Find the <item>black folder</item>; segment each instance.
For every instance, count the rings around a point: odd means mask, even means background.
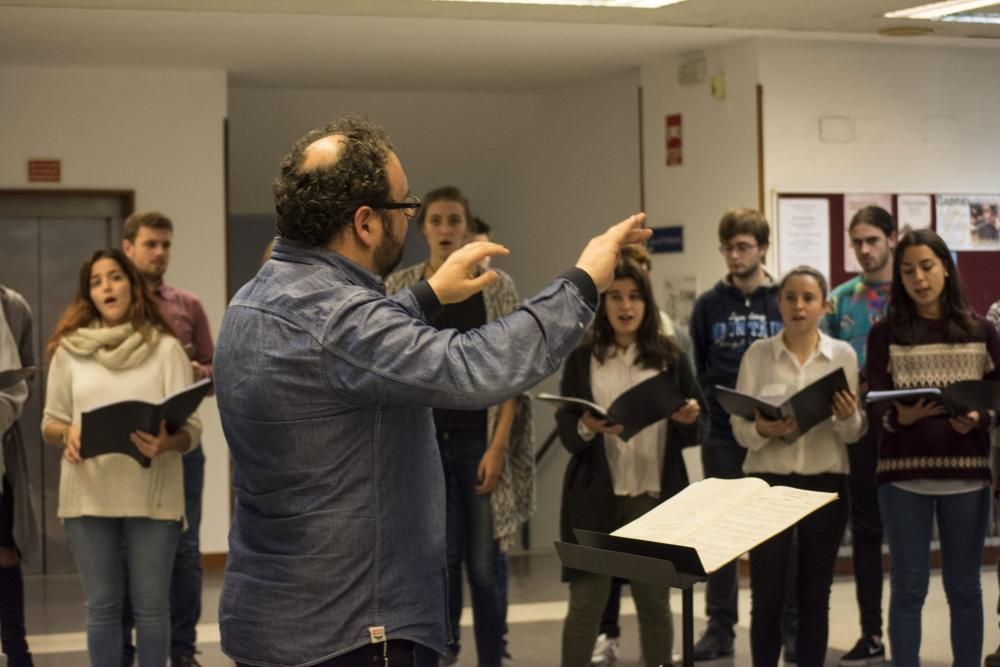
[[[751,421],[755,420],[755,411],[759,411],[767,419],[778,420],[790,417],[796,421],[797,432],[784,437],[785,442],[792,442],[818,424],[830,418],[833,414],[832,407],[834,393],[849,389],[846,375],[841,367],[810,384],[789,397],[783,397],[776,399],[764,399],[751,396],[723,386],[716,386],[716,397],[723,408],[731,415],[738,416]]]
[[[670,371],[663,371],[620,394],[607,409],[595,403],[578,398],[542,393],[536,397],[541,400],[583,405],[597,415],[606,419],[609,425],[621,424],[624,430],[618,437],[624,440],[628,440],[649,425],[668,417],[685,404],[689,397],[683,396],[674,384]]]
[[[171,434],[176,433],[194,412],[203,399],[211,391],[212,383],[211,379],[204,379],[154,404],[137,400],[121,401],[82,412],[81,441],[81,458],[86,459],[104,454],[117,453],[129,455],[145,468],[151,466],[151,459],[142,454],[129,438],[134,431],[142,431],[153,434],[158,433],[160,421],[165,421],[167,432]]]
[[[954,383],[943,388],[923,388],[896,390],[872,391],[866,397],[866,402],[870,403],[891,400],[895,400],[907,404],[912,404],[923,398],[942,403],[951,417],[961,416],[973,411],[1000,410],[1000,382],[985,380],[969,380]]]

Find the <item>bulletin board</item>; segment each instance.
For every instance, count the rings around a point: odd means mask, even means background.
[[[979,314],[985,314],[992,303],[1000,299],[1000,238],[994,239],[983,224],[978,229],[972,222],[980,219],[975,215],[985,207],[988,213],[997,210],[989,208],[1000,203],[1000,195],[921,195],[929,199],[929,225],[944,237],[954,252],[959,272],[970,304]],[[781,258],[783,242],[785,246],[784,255],[794,260],[797,253],[788,249],[796,240],[788,236],[794,232],[787,227],[782,229],[781,211],[783,202],[790,204],[799,199],[801,204],[825,201],[825,206],[814,206],[813,211],[828,211],[827,229],[815,236],[828,245],[828,268],[827,274],[832,287],[840,284],[857,274],[844,265],[853,261],[853,254],[846,240],[845,209],[852,210],[861,201],[869,199],[888,208],[896,221],[900,220],[900,204],[906,205],[920,196],[901,194],[777,193],[774,207],[775,229],[774,239]],[[964,207],[971,210],[968,225],[962,217]],[[778,261],[779,272],[792,268]],[[803,245],[803,256],[811,256],[808,247]],[[939,208],[943,215],[939,222]]]

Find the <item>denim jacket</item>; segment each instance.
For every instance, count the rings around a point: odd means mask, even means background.
[[[387,298],[380,278],[332,251],[278,239],[269,262],[236,294],[222,322],[215,359],[215,383],[223,429],[232,454],[235,504],[219,615],[224,652],[238,661],[256,665],[310,665],[383,638],[409,639],[441,652],[446,639],[445,487],[430,408],[482,409],[519,393],[553,372],[577,344],[593,316],[597,300],[595,285],[583,271],[571,269],[510,315],[470,332],[438,331],[425,323],[441,305],[426,282]]]

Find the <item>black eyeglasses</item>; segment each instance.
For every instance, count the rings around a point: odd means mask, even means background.
[[[371,208],[393,210],[400,209],[404,211],[404,215],[408,218],[415,217],[421,205],[421,200],[416,196],[412,194],[406,196],[403,202],[390,202],[370,204]]]

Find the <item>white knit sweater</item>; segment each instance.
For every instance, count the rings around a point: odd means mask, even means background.
[[[144,517],[169,520],[183,520],[184,512],[182,454],[172,451],[155,456],[149,468],[144,468],[132,458],[122,454],[110,454],[91,458],[77,464],[62,459],[58,511],[60,519],[86,516],[109,517]],[[158,401],[189,386],[193,380],[191,365],[180,343],[173,336],[162,335],[149,356],[138,366],[124,370],[109,369],[90,357],[75,356],[60,346],[53,357],[49,370],[42,428],[52,422],[68,423],[80,427],[82,411],[104,404],[126,400]],[[192,447],[200,442],[201,423],[195,412],[183,428],[191,437]]]

